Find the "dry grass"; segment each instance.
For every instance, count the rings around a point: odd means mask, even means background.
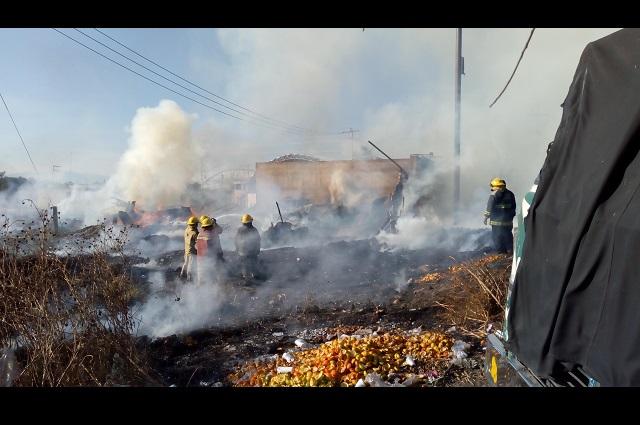
[[[511,266],[511,257],[504,255],[491,255],[481,259],[457,264],[449,267],[448,273],[451,286],[436,304],[443,308],[441,315],[442,319],[454,325],[463,333],[483,340],[487,334],[487,328],[490,323],[498,325],[503,319],[509,277]]]
[[[37,210],[40,221],[16,233],[9,233],[10,221],[3,217],[0,252],[0,347],[15,347],[19,366],[19,374],[14,378],[13,386],[81,386],[136,385],[155,382],[149,376],[144,360],[136,348],[133,334],[136,324],[129,310],[130,300],[134,293],[132,282],[126,272],[126,258],[123,251],[126,240],[126,229],[118,232],[102,224],[102,234],[94,240],[82,240],[80,249],[85,255],[70,257],[59,257],[50,250],[51,235],[48,230],[49,217],[46,210]]]

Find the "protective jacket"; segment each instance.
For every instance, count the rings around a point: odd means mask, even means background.
[[[185,255],[189,255],[191,254],[196,255],[197,252],[196,247],[196,242],[198,235],[198,230],[194,226],[188,225],[186,229],[184,234],[185,246]]]
[[[489,196],[486,210],[484,214],[489,220],[489,224],[492,226],[502,226],[511,227],[513,226],[512,222],[516,212],[516,202],[514,194],[509,190],[505,188],[502,188],[497,190]]]
[[[199,257],[222,257],[223,253],[219,237],[223,230],[218,224],[211,227],[206,227],[202,229],[197,238],[196,246]]]
[[[238,256],[257,257],[260,251],[260,236],[258,230],[250,222],[239,227],[235,239],[235,245]]]

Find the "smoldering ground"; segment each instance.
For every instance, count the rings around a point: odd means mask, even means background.
[[[300,312],[313,312],[322,309],[348,309],[384,303],[405,286],[401,283],[424,264],[448,265],[453,262],[450,255],[459,260],[481,253],[487,239],[477,232],[461,231],[458,237],[448,237],[446,246],[439,241],[432,240],[419,249],[384,250],[375,239],[353,240],[297,248],[287,247],[263,250],[260,255],[259,277],[248,284],[238,277],[239,260],[235,252],[225,252],[225,272],[220,280],[214,271],[198,285],[178,280],[175,271],[182,263],[182,252],[163,257],[164,266],[150,276],[150,290],[152,294],[139,309],[141,324],[140,333],[156,337],[186,332],[200,328],[246,324],[258,320]]]

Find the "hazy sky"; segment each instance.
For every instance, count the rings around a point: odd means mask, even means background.
[[[317,131],[341,132],[349,127],[360,130],[357,138],[374,140],[396,157],[431,152],[446,159],[452,156],[455,29],[350,29],[102,29],[106,33],[162,65],[214,93],[262,114]],[[163,98],[176,101],[185,112],[198,115],[193,124],[194,139],[205,149],[209,171],[239,165],[248,165],[291,152],[311,154],[328,159],[350,157],[351,141],[344,136],[309,139],[252,125],[215,112],[157,86],[121,68],[50,29],[0,29],[0,88],[41,173],[51,175],[52,164],[79,173],[109,176],[128,145],[130,123],[139,107],[156,107]],[[614,29],[537,29],[513,82],[495,107],[487,108],[508,79],[531,29],[463,29],[464,70],[462,100],[462,125],[463,177],[484,179],[499,174],[513,179],[519,190],[533,179],[559,123],[562,104],[581,53],[587,43],[612,33]],[[30,163],[3,106],[0,110],[0,168],[12,175],[32,175]],[[63,32],[154,79],[167,83],[102,47],[70,28]],[[82,30],[128,55],[134,56],[90,28]]]

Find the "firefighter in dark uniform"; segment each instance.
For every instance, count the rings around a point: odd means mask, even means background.
[[[495,249],[500,253],[504,253],[511,252],[513,248],[513,218],[516,213],[516,202],[514,194],[506,188],[506,184],[505,180],[498,178],[494,178],[490,184],[492,193],[489,198],[484,216],[485,216],[484,223],[492,226],[492,234]]]
[[[247,280],[255,278],[258,273],[258,256],[260,252],[261,240],[258,230],[253,225],[253,217],[248,214],[244,214],[241,219],[242,226],[238,229],[235,240],[236,251],[238,255],[242,277]]]

